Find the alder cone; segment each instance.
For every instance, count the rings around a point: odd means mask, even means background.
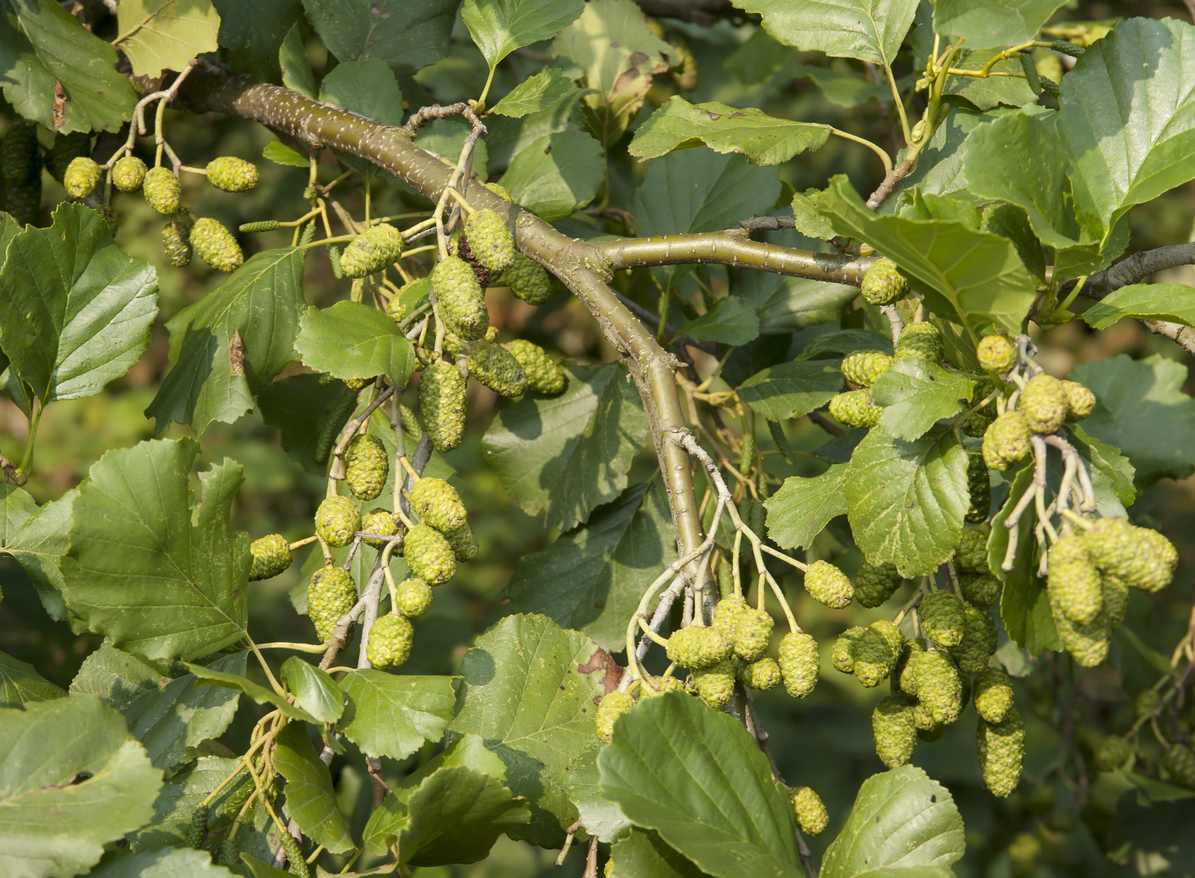
[[[357,505],[347,497],[333,496],[322,501],[315,514],[315,524],[317,533],[326,543],[335,548],[347,546],[352,542],[355,533],[359,530],[361,521]]]
[[[290,566],[292,559],[288,540],[280,534],[273,534],[252,542],[250,548],[252,561],[249,576],[249,581],[257,581],[271,578],[280,574]]]
[[[1045,434],[1053,433],[1061,427],[1069,412],[1069,405],[1065,388],[1060,380],[1045,374],[1039,374],[1029,380],[1021,392],[1017,402],[1017,410],[1024,414],[1030,428],[1034,433]]]
[[[438,531],[425,524],[420,523],[409,529],[405,535],[403,556],[413,575],[434,586],[448,581],[456,573],[456,560],[451,546],[446,538]]]
[[[886,767],[892,768],[904,765],[911,760],[917,741],[913,706],[912,702],[904,698],[890,695],[881,700],[874,710],[872,718],[873,734],[877,755]]]
[[[457,491],[446,481],[433,477],[421,477],[410,490],[411,509],[419,516],[421,521],[445,534],[455,532],[467,524],[467,513]]]
[[[318,569],[313,575],[307,588],[308,614],[315,626],[318,639],[325,643],[332,635],[337,621],[350,611],[356,603],[358,595],[352,579],[348,572],[338,567],[331,567]]]
[[[503,279],[515,296],[531,305],[536,306],[544,304],[552,295],[552,286],[549,274],[542,266],[520,253],[516,253],[510,267],[503,272]]]
[[[178,211],[181,203],[181,187],[177,178],[172,171],[163,167],[155,167],[146,172],[142,185],[142,189],[145,199],[156,212],[166,215],[171,215]]]
[[[615,691],[606,694],[599,703],[595,716],[595,728],[598,738],[607,744],[611,741],[614,725],[618,717],[630,710],[634,705],[633,697],[625,691]]]
[[[812,636],[804,632],[790,632],[781,639],[779,650],[779,664],[786,690],[792,697],[803,698],[812,692],[818,680],[820,663],[817,642]]]
[[[420,419],[435,449],[441,452],[452,450],[460,444],[465,421],[465,400],[466,394],[465,379],[454,365],[438,360],[423,370],[419,387]]]
[[[484,338],[489,327],[489,318],[483,290],[472,269],[462,258],[451,256],[438,263],[431,273],[431,285],[438,302],[437,313],[444,321],[447,331],[468,342]]]
[[[370,630],[366,651],[368,660],[375,669],[384,670],[401,666],[409,658],[413,641],[413,629],[410,622],[402,615],[395,611],[377,619]]]
[[[800,787],[792,791],[791,797],[796,817],[802,832],[812,836],[820,834],[828,826],[828,813],[822,801],[816,792],[808,787]]]
[[[997,797],[1007,797],[1019,784],[1024,753],[1024,731],[1022,719],[1015,708],[1010,708],[1004,719],[996,724],[980,719],[977,729],[977,748],[979,761],[986,787]]]
[[[375,499],[379,496],[386,482],[389,472],[389,456],[381,440],[371,434],[357,434],[350,442],[345,452],[346,470],[345,483],[356,498],[367,501]]]

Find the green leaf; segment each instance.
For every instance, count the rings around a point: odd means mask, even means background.
[[[788,477],[778,491],[764,503],[768,511],[767,524],[767,535],[782,548],[808,548],[817,536],[833,518],[848,513],[844,489],[848,471],[848,464],[834,464],[827,471],[816,477],[806,478],[796,476]]]
[[[341,410],[340,403],[347,398],[353,403],[355,395],[340,382],[321,383],[321,374],[301,374],[287,377],[274,382],[261,393],[259,403],[264,422],[280,431],[282,448],[295,460],[310,470],[317,471],[321,477],[326,474],[321,461],[316,462],[317,429],[320,419]],[[340,424],[333,428],[337,434],[352,412],[346,411]]]
[[[211,0],[124,0],[117,8],[119,36],[113,41],[129,59],[134,76],[158,77],[165,70],[181,71],[198,54],[217,51],[220,46],[217,40],[221,19]]]
[[[219,45],[226,50],[223,56],[235,72],[244,72],[262,80],[276,82],[279,74],[279,46],[284,45],[288,34],[298,23],[302,10],[299,0],[255,0],[249,3],[238,0],[213,0],[220,17]],[[307,93],[314,96],[314,88]],[[284,80],[288,88],[293,86]]]
[[[184,846],[192,816],[200,803],[227,778],[238,765],[238,759],[200,756],[164,782],[160,792],[153,803],[153,819],[139,830],[128,835],[129,847],[132,851],[153,850],[168,846]],[[233,782],[228,784],[212,802],[213,817],[226,807],[230,797],[239,791],[243,792],[241,783]],[[242,772],[243,782],[253,783]]]
[[[89,873],[89,878],[191,878],[231,878],[235,874],[224,867],[213,863],[210,852],[197,850],[176,848],[150,851],[115,856],[99,868]]]
[[[1027,464],[1017,473],[1010,486],[1008,499],[993,518],[991,535],[988,541],[988,557],[990,567],[1004,584],[1000,606],[1001,617],[1010,638],[1030,653],[1036,655],[1047,649],[1060,650],[1063,645],[1054,622],[1044,581],[1037,577],[1037,553],[1033,530],[1037,520],[1033,505],[1028,508],[1018,523],[1017,553],[1010,571],[1002,570],[1010,533],[1003,523],[1033,479],[1033,467]]]
[[[300,319],[300,331],[293,345],[303,363],[313,369],[342,379],[365,378],[386,375],[396,387],[403,387],[416,365],[414,351],[394,320],[377,309],[349,301],[339,301],[327,309],[308,308]]]
[[[991,70],[995,75],[985,77],[953,75],[948,76],[942,94],[964,98],[981,111],[990,111],[1002,105],[1010,107],[1034,107],[1038,97],[1026,82],[1019,59],[1008,58],[995,62]],[[971,52],[965,50],[957,56],[952,66],[977,71],[982,70],[1000,51],[993,49]]]
[[[1004,48],[1023,44],[1033,41],[1041,28],[1057,8],[1066,4],[1064,0],[938,0],[934,10],[934,29],[938,34],[962,37],[969,48]]]
[[[0,296],[0,343],[16,371],[42,402],[91,396],[135,365],[148,345],[151,325],[157,313],[157,277],[149,263],[126,256],[114,243],[105,221],[94,211],[79,204],[62,204],[55,210],[51,229],[29,227],[11,240],[0,276],[5,295]]]
[[[425,743],[441,740],[454,709],[453,677],[395,675],[371,669],[351,671],[341,680],[340,688],[348,698],[344,714],[338,728],[367,755],[404,759]]]
[[[1126,508],[1132,506],[1136,497],[1136,489],[1134,483],[1134,468],[1118,448],[1095,439],[1087,434],[1080,425],[1067,425],[1067,430],[1071,443],[1087,462],[1097,500],[1102,505],[1113,501],[1104,494],[1110,493],[1115,502]]]
[[[625,488],[631,463],[647,439],[648,425],[639,396],[620,365],[593,367],[567,366],[568,384],[564,393],[554,397],[525,396],[521,401],[501,410],[482,440],[485,458],[497,473],[504,488],[528,515],[545,511],[547,527],[567,530],[586,520],[595,507],[615,499]]]
[[[797,64],[788,68],[794,77],[800,79],[808,79],[814,82],[828,101],[842,107],[853,108],[860,106],[871,100],[886,101],[891,98],[891,91],[887,86],[872,82],[859,75],[847,72],[837,66],[843,62],[834,62],[834,66],[815,66],[803,64]]]
[[[849,57],[884,65],[891,64],[912,22],[919,0],[741,0],[736,5],[748,12],[762,14],[764,28],[773,38],[786,45],[794,46],[804,51],[820,51],[835,57]]]
[[[616,804],[602,797],[600,789],[600,773],[596,763],[597,750],[589,750],[571,769],[567,783],[570,799],[578,810],[581,825],[586,833],[608,843],[626,836],[633,826]],[[649,872],[637,874],[655,874]]]
[[[1071,377],[1090,388],[1097,398],[1097,409],[1083,423],[1083,429],[1091,436],[1120,449],[1133,465],[1139,487],[1146,487],[1162,477],[1184,479],[1195,470],[1195,448],[1189,440],[1195,433],[1195,401],[1181,390],[1188,374],[1186,365],[1157,355],[1138,361],[1122,354],[1105,360],[1081,364]]]
[[[322,723],[333,723],[342,716],[344,709],[344,698],[336,683],[326,672],[297,656],[292,656],[282,664],[281,675],[288,688],[295,697],[297,705],[306,711]]]
[[[889,434],[901,439],[917,439],[926,433],[937,421],[960,413],[965,408],[961,401],[969,401],[974,390],[972,381],[960,373],[917,358],[895,360],[872,388],[873,400],[885,408],[880,423]]]
[[[1075,211],[1082,226],[1101,231],[1104,241],[1129,207],[1147,202],[1195,177],[1195,167],[1188,159],[1195,146],[1195,92],[1174,86],[1195,76],[1195,29],[1175,19],[1159,20],[1133,19],[1119,23],[1109,36],[1094,43],[1065,77],[1057,127],[1070,155]]]
[[[800,351],[797,359],[806,360],[824,357],[828,354],[836,354],[844,357],[862,351],[877,351],[892,355],[893,347],[890,335],[867,330],[847,329],[825,333],[810,340]]]
[[[305,834],[334,854],[344,853],[353,848],[354,844],[347,821],[339,809],[329,769],[318,757],[312,745],[307,726],[301,723],[290,723],[279,734],[274,755],[274,764],[286,780],[285,792],[288,811]]]
[[[648,29],[643,10],[630,0],[590,0],[577,20],[558,34],[552,44],[553,53],[571,60],[584,72],[586,85],[593,91],[582,98],[590,113],[590,125],[604,145],[611,145],[621,134],[642,105],[651,86],[653,76],[666,70],[674,63],[675,49]]]
[[[253,406],[252,395],[259,393],[294,359],[294,339],[304,307],[302,288],[303,253],[293,247],[255,254],[202,299],[182,310],[168,322],[172,368],[145,414],[157,419],[156,431],[162,432],[171,420],[189,425],[199,435],[214,421],[232,423]],[[238,336],[243,354],[243,369],[234,366],[232,354]]]
[[[316,723],[315,719],[303,710],[288,702],[286,698],[271,689],[251,681],[241,673],[230,673],[211,667],[206,667],[185,662],[184,665],[198,681],[197,685],[227,689],[242,693],[258,704],[269,705],[276,708],[286,717],[293,720]]]
[[[458,0],[421,0],[415,4],[407,0],[376,0],[370,4],[344,3],[340,0],[303,0],[303,7],[312,26],[330,52],[343,62],[377,58],[387,63],[396,74],[409,75],[447,56]]]
[[[908,219],[896,216],[876,216],[865,204],[843,176],[834,177],[829,188],[817,198],[820,209],[833,220],[836,232],[863,240],[894,261],[914,279],[925,285],[926,302],[935,312],[964,326],[974,342],[978,340],[978,330],[989,323],[1016,334],[1034,301],[1036,287],[1010,241],[992,233],[971,229],[959,222]]]
[[[278,52],[278,62],[281,72],[283,84],[288,88],[298,91],[314,99],[318,93],[314,73],[307,57],[304,42],[298,24],[293,24],[287,32]],[[304,160],[302,167],[307,167],[308,162]],[[268,150],[275,144],[266,145]]]
[[[569,216],[592,201],[604,179],[605,161],[600,144],[586,133],[579,131],[563,131],[541,137],[526,146],[514,157],[502,179],[502,184],[518,204],[549,222],[554,222]]]
[[[620,841],[612,848],[611,858],[614,862],[613,877],[618,878],[624,875],[629,876],[650,875],[654,878],[702,878],[708,874],[702,871],[684,856],[664,842],[658,834],[649,830],[635,829],[628,837]]]
[[[1158,283],[1154,284],[1135,284],[1119,288],[1097,302],[1082,315],[1083,320],[1097,330],[1106,329],[1125,317],[1172,321],[1195,327],[1195,298],[1189,285],[1177,283]]]
[[[510,612],[542,613],[563,627],[584,631],[599,645],[613,653],[625,647],[626,620],[634,613],[642,594],[669,563],[669,557],[675,547],[666,494],[659,479],[628,488],[615,502],[596,508],[587,523],[563,535],[541,552],[520,558],[508,588],[511,599]]]
[[[837,363],[793,360],[763,370],[750,377],[737,388],[738,397],[754,411],[772,421],[780,421],[804,416],[828,403],[843,387],[843,378]]]
[[[8,538],[6,549],[21,565],[31,580],[47,613],[54,619],[63,619],[65,607],[60,590],[63,582],[59,566],[62,557],[68,550],[68,534],[73,503],[77,496],[77,489],[72,489],[57,500],[44,505],[24,523],[19,531]]]
[[[754,308],[759,318],[761,333],[774,335],[790,333],[814,324],[823,323],[837,319],[843,308],[859,296],[858,287],[814,281],[802,278],[787,277],[764,271],[742,269],[732,274],[732,291]],[[807,239],[802,240],[794,232],[785,232],[768,239],[770,243],[781,243],[786,246],[807,247],[811,242]]]
[[[15,485],[3,484],[0,488],[0,548],[6,547],[10,541],[24,524],[39,511],[37,503],[27,491]]]
[[[827,850],[819,873],[822,878],[853,878],[863,875],[887,878],[954,875],[950,866],[964,854],[963,821],[949,791],[931,778],[919,767],[907,765],[872,776],[862,784],[844,828]]]
[[[597,745],[592,714],[594,699],[606,691],[603,680],[609,658],[582,634],[561,629],[545,616],[518,615],[504,618],[478,638],[461,663],[462,684],[450,730],[453,734],[472,733],[481,736],[506,766],[508,787],[530,802],[532,818],[528,827],[509,830],[510,837],[544,847],[558,847],[564,842],[566,828],[578,818],[576,809],[569,800],[566,785],[570,769],[584,753]]]
[[[68,694],[59,687],[43,678],[31,665],[16,659],[4,653],[0,653],[0,708],[19,708],[26,704],[39,702],[64,697]]]
[[[385,62],[377,58],[366,58],[361,60],[342,61],[324,77],[320,87],[319,100],[332,103],[358,114],[387,125],[398,126],[402,124],[403,115],[402,98],[395,76]]]
[[[706,707],[702,702],[679,693],[667,693],[642,703],[618,719],[612,742],[598,756],[603,796],[615,802],[636,826],[654,829],[669,845],[682,850],[701,869],[719,878],[738,878],[745,875],[803,876],[797,853],[793,809],[788,796],[774,779],[769,763],[752,735],[734,718]]]
[[[262,154],[265,159],[284,166],[309,168],[309,159],[278,141],[272,141],[263,148]]]
[[[760,321],[755,309],[736,296],[731,295],[720,299],[704,314],[690,321],[680,331],[698,341],[709,341],[731,345],[742,345],[752,341],[759,336]]]
[[[105,643],[84,661],[70,688],[71,695],[98,695],[124,716],[131,733],[145,748],[155,768],[167,769],[184,759],[187,748],[218,737],[229,727],[237,708],[238,698],[236,692],[208,687],[199,688],[195,677],[189,674],[173,679],[162,675],[130,654]],[[245,673],[246,653],[242,652],[218,659],[210,665],[214,669],[241,675]]]
[[[799,153],[822,148],[829,135],[829,125],[801,122],[773,117],[756,108],[737,108],[716,102],[694,105],[674,95],[639,127],[628,149],[631,155],[641,160],[656,158],[677,149],[686,149],[702,144],[719,153],[741,153],[754,165],[779,165]]]
[[[911,442],[893,437],[881,427],[873,428],[857,447],[850,461],[845,487],[849,521],[858,546],[872,563],[894,562],[903,577],[932,573],[953,554],[969,503],[966,474],[966,452],[954,439],[952,433],[929,434]]]
[[[234,529],[230,520],[232,500],[243,478],[241,465],[228,460],[200,474],[204,501],[193,511],[188,477],[199,446],[194,439],[144,441],[131,448],[110,451],[90,468],[90,480],[81,486],[72,508],[68,553],[61,559],[62,589],[68,609],[85,630],[105,635],[117,646],[149,660],[206,656],[246,636],[246,588],[250,559],[247,535]]]
[[[462,18],[472,37],[491,69],[514,50],[552,37],[562,28],[570,24],[580,16],[584,7],[584,0],[465,0],[461,12]]]
[[[116,70],[117,55],[112,45],[91,34],[56,0],[10,0],[11,15],[0,16],[0,82],[6,98],[22,116],[61,133],[93,130],[116,132],[131,116],[138,97],[128,79]],[[56,81],[67,93],[61,127],[56,126],[54,117]]]
[[[558,68],[546,67],[518,85],[491,109],[489,113],[514,118],[520,118],[555,106],[567,97],[575,93],[579,97],[580,93],[574,81],[566,74]]]
[[[161,785],[161,773],[152,767],[140,744],[130,738],[121,715],[95,697],[76,697],[29,704],[23,709],[0,709],[0,844],[7,874],[43,878],[84,873],[102,857],[104,845],[141,826],[153,816],[152,803]]]
[[[963,174],[963,145],[976,127],[994,118],[991,114],[977,112],[965,106],[953,108],[942,124],[938,126],[923,150],[915,168],[905,179],[902,185],[907,189],[916,188],[924,194],[964,196],[968,189],[969,181]]]

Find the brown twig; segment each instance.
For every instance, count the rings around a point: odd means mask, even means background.
[[[866,206],[873,211],[878,209],[887,198],[891,196],[899,184],[913,169],[916,163],[916,155],[907,158],[887,173],[884,179],[867,200]]]

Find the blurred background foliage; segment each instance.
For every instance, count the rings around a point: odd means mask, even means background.
[[[1108,665],[1081,673],[1069,658],[1044,655],[1026,665],[1015,696],[1027,723],[1026,777],[1018,793],[999,801],[983,790],[974,756],[973,721],[950,725],[939,742],[919,748],[915,761],[952,790],[966,823],[967,856],[956,868],[959,876],[1195,876],[1195,796],[1153,804],[1092,766],[1092,746],[1104,733],[1125,731],[1133,722],[1132,700],[1168,667],[1169,651],[1187,629],[1195,587],[1195,477],[1178,482],[1166,478],[1140,493],[1131,514],[1141,523],[1160,527],[1181,551],[1176,585],[1151,598],[1134,590],[1129,623],[1116,635]],[[143,415],[169,367],[166,320],[213,288],[223,278],[196,260],[186,269],[171,268],[160,255],[160,218],[138,197],[117,198],[120,248],[158,268],[161,312],[150,347],[139,365],[97,397],[53,404],[41,423],[29,491],[42,503],[74,487],[107,449],[128,447],[154,435],[155,425]],[[557,535],[517,508],[482,459],[481,436],[500,403],[492,392],[471,383],[467,439],[445,458],[454,470],[482,550],[443,590],[421,627],[408,673],[453,674],[472,639],[506,612],[505,588],[520,558],[544,548]],[[670,39],[686,38],[696,60],[697,82],[685,99],[761,108],[776,116],[829,123],[891,147],[891,127],[874,93],[823,91],[811,76],[857,63],[781,48],[752,24],[724,21],[709,29],[665,18],[662,23]],[[832,816],[829,831],[813,842],[815,855],[837,834],[862,780],[882,769],[872,744],[870,711],[881,695],[834,671],[824,647],[823,684],[806,701],[766,692],[757,699],[783,776],[819,790]],[[247,479],[236,507],[237,524],[254,538],[278,531],[295,540],[310,534],[312,512],[324,490],[323,476],[281,450],[276,432],[256,412],[233,425],[214,424],[202,438],[201,468],[227,457],[243,462]],[[19,565],[0,555],[0,648],[65,688],[99,639],[72,634],[66,622],[49,619]],[[490,296],[491,320],[505,337],[524,336],[586,364],[615,359],[579,302],[561,293],[538,310],[502,293]],[[1185,359],[1178,347],[1126,320],[1098,334],[1079,321],[1036,335],[1043,367],[1061,377],[1080,364],[1122,354]],[[254,192],[235,196],[213,191],[194,177],[184,196],[230,227],[255,219],[298,217],[303,211],[304,171],[259,161],[263,180]],[[165,133],[186,164],[201,165],[218,154],[258,158],[271,133],[227,118],[169,112]],[[452,55],[399,83],[410,106],[477,96],[486,78],[486,64],[458,21]],[[1132,210],[1130,251],[1195,240],[1195,183]],[[584,852],[574,850],[562,870],[550,867],[554,854],[502,839],[485,862],[475,866],[418,869],[419,876],[520,877],[581,874]],[[302,562],[272,581],[252,584],[251,626],[259,641],[304,639],[310,623],[290,606],[289,592],[301,583]],[[827,148],[781,166],[781,179],[795,190],[823,186],[831,174],[847,173],[861,193],[874,189],[880,171],[865,149]],[[783,582],[799,619],[824,646],[843,629],[882,617],[884,610],[830,610],[808,598],[794,576]],[[814,475],[826,467],[817,450],[832,438],[806,419],[786,426],[801,466],[786,467],[759,424],[774,490],[787,474]],[[765,336],[732,359],[752,361],[753,369],[785,360],[820,333],[862,324],[862,312],[848,309],[839,322],[818,324],[788,335]],[[1191,17],[1178,3],[1122,2],[1070,2],[1054,20],[1103,24],[1132,15]],[[610,146],[610,205],[629,209],[644,167],[625,155],[629,133]],[[862,559],[840,518],[818,540],[807,555],[832,559],[852,575]],[[307,302],[324,306],[347,294],[347,282],[335,282],[326,259],[312,258],[306,262]],[[549,56],[532,46],[500,65],[490,103],[540,68]],[[17,407],[0,396],[0,453],[18,460],[27,436],[27,422]],[[368,779],[338,762],[333,766],[346,812],[368,813]],[[374,214],[419,210],[428,203],[398,188],[374,182]],[[726,288],[730,279],[722,267],[702,267],[680,283],[680,299]],[[501,144],[507,120],[491,116],[489,172],[495,179],[504,168]],[[626,226],[573,221],[563,224],[572,235],[628,234]],[[254,719],[244,708],[222,741],[237,753]],[[39,226],[66,193],[46,173]],[[667,76],[658,78],[640,120],[679,88]],[[1035,838],[1044,853],[1028,872],[1009,855]],[[1068,774],[1090,780],[1062,783],[1056,770],[1059,752],[1078,752]],[[313,37],[307,47],[317,75],[330,69],[328,55]],[[290,242],[277,231],[243,242],[256,251]],[[656,458],[648,448],[638,462],[631,481],[651,478]],[[645,279],[621,277],[617,283],[631,297],[647,296]],[[1187,267],[1154,279],[1195,285],[1195,268]],[[338,165],[328,151],[320,179],[334,179]],[[698,366],[707,372],[715,360],[697,353]],[[1061,750],[1064,735],[1079,743],[1077,751]],[[172,423],[162,436],[190,432]],[[1195,704],[1183,721],[1195,727]],[[0,125],[14,118],[6,107]],[[1184,389],[1195,396],[1195,378]]]

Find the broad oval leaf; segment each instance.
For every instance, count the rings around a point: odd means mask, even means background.
[[[754,411],[770,420],[778,421],[802,417],[825,405],[843,388],[843,376],[836,362],[804,360],[792,360],[763,370],[750,377],[737,388],[738,397]]]
[[[584,0],[465,0],[461,12],[461,16],[473,39],[492,69],[513,50],[552,37],[562,28],[570,24],[580,16],[584,7]]]
[[[317,371],[323,371],[341,379],[364,378],[386,375],[397,388],[404,386],[416,364],[414,351],[394,320],[377,309],[351,301],[341,301],[325,309],[309,308],[300,319],[300,330],[294,346],[304,364]]]
[[[758,337],[760,333],[760,320],[755,308],[733,295],[729,295],[717,300],[706,313],[688,322],[680,332],[698,341],[708,341],[731,345],[744,345]]]
[[[434,742],[441,740],[452,713],[454,700],[453,677],[398,675],[372,669],[361,669],[347,673],[339,685],[347,698],[345,712],[337,727],[367,755],[404,759],[419,748],[425,741]]]
[[[808,548],[833,517],[847,513],[847,507],[844,486],[848,472],[848,464],[834,464],[827,471],[816,477],[807,478],[796,476],[789,477],[765,504],[768,511],[767,524],[767,535],[780,546],[786,548]]]
[[[307,725],[303,723],[289,723],[278,736],[274,756],[274,764],[286,780],[285,794],[288,810],[305,834],[334,854],[343,853],[354,847],[348,824],[338,805],[329,768],[317,756],[310,739]]]
[[[198,54],[217,51],[219,47],[217,40],[221,19],[210,0],[123,0],[117,8],[119,36],[113,42],[128,58],[135,76],[158,77],[164,69],[180,71]]]
[[[633,878],[650,874],[654,878],[702,878],[707,875],[683,855],[663,841],[658,834],[649,830],[636,829],[626,838],[620,841],[612,848],[611,855],[613,866],[610,878]]]
[[[0,653],[0,708],[18,708],[28,703],[46,701],[66,696],[66,691],[42,677],[31,665],[16,659],[4,653]]]
[[[500,115],[512,118],[520,118],[555,106],[568,96],[579,91],[575,83],[569,76],[559,69],[548,67],[538,72],[521,83],[505,96],[490,110],[491,114]]]
[[[397,126],[402,124],[403,112],[402,96],[394,74],[384,62],[376,58],[366,58],[361,60],[343,61],[326,75],[320,86],[320,100],[330,102],[365,117],[388,125]]]
[[[292,720],[316,724],[316,720],[305,711],[291,703],[280,694],[273,690],[250,680],[243,673],[230,673],[211,666],[206,667],[185,662],[184,665],[198,681],[198,685],[228,689],[243,693],[256,703],[277,708],[281,714]]]
[[[849,57],[884,65],[892,62],[909,29],[918,6],[918,0],[740,0],[736,5],[748,12],[762,14],[764,29],[779,42],[807,51],[820,51],[835,57]]]
[[[292,656],[283,663],[281,670],[281,676],[294,696],[297,704],[322,723],[333,723],[342,716],[344,708],[344,699],[343,695],[330,675],[298,656]]]
[[[562,131],[544,136],[526,145],[512,160],[501,181],[516,203],[551,223],[571,215],[594,199],[605,177],[605,160],[600,144],[589,135],[580,131]]]
[[[963,822],[948,790],[928,776],[921,768],[907,765],[873,776],[863,783],[845,826],[826,852],[820,872],[821,878],[852,878],[867,875],[915,878],[919,876],[949,878],[953,873],[949,867],[962,857],[964,851]]]
[[[150,328],[157,313],[157,276],[147,262],[124,255],[116,245],[102,216],[80,204],[64,203],[54,211],[52,227],[44,229],[29,227],[11,239],[0,277],[0,341],[15,370],[42,402],[91,396],[135,365],[148,345]]]
[[[916,439],[925,434],[937,421],[960,413],[973,394],[973,382],[961,374],[918,358],[903,358],[895,361],[872,387],[873,400],[884,408],[880,423],[889,434],[902,439]]]
[[[603,749],[598,758],[602,796],[615,802],[635,825],[654,829],[668,844],[685,852],[702,870],[720,878],[760,875],[794,878],[802,876],[796,844],[794,811],[788,796],[774,778],[769,763],[753,737],[739,721],[681,693],[667,693],[640,704],[617,720],[611,744]]]
[[[1137,318],[1174,321],[1189,326],[1195,326],[1195,298],[1189,285],[1177,283],[1159,283],[1155,284],[1134,284],[1122,287],[1107,295],[1082,314],[1082,319],[1096,330],[1106,329],[1122,318]]]
[[[370,3],[345,3],[341,0],[303,0],[302,4],[308,20],[327,48],[340,62],[376,58],[386,62],[398,75],[409,75],[447,56],[458,0],[376,0]]]
[[[113,842],[153,818],[153,802],[162,783],[160,771],[153,768],[142,747],[129,736],[123,716],[94,696],[79,696],[0,710],[0,845],[7,874],[31,878],[81,874],[98,862],[107,843]]]
[[[99,868],[89,873],[89,878],[183,878],[188,875],[197,878],[232,878],[236,874],[223,866],[213,863],[210,852],[185,848],[168,848],[164,849],[115,856]]]
[[[1039,30],[1059,7],[1065,5],[1065,0],[937,0],[934,10],[934,30],[939,34],[956,36],[965,40],[968,47],[977,49],[992,48],[1004,48],[1029,43],[1036,38]]]

